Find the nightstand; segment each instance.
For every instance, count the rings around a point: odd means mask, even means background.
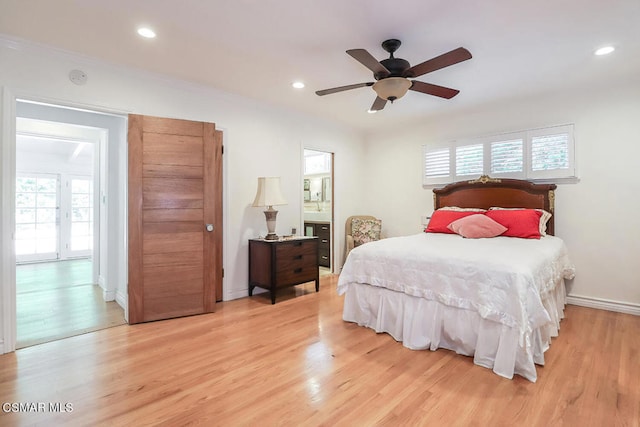
[[[275,304],[276,290],[315,280],[316,293],[319,291],[318,246],[318,237],[297,237],[297,238],[278,240],[249,239],[249,296],[251,296],[255,287],[260,287],[270,291],[272,305]]]

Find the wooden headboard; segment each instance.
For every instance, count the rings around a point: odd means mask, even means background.
[[[555,184],[537,184],[524,180],[491,178],[486,175],[474,180],[454,183],[438,189],[434,189],[434,210],[447,206],[455,206],[468,208],[472,207],[486,209],[493,207],[543,209],[553,214],[547,224],[547,234],[554,235],[554,218]]]

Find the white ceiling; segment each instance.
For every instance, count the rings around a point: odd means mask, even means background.
[[[640,1],[636,0],[518,0],[457,1],[447,0],[269,0],[0,0],[0,32],[113,62],[164,74],[346,123],[364,131],[402,124],[434,114],[451,112],[484,104],[543,92],[600,85],[640,74]],[[370,87],[320,97],[314,95],[316,90],[373,80],[371,72],[345,53],[347,49],[364,48],[379,60],[388,57],[379,44],[387,38],[397,38],[404,42],[395,56],[407,59],[413,65],[461,46],[474,54],[471,60],[422,76],[419,80],[459,89],[461,93],[450,101],[412,91],[377,114],[366,114],[376,95]],[[152,40],[143,39],[135,33],[139,25],[149,25],[159,36]],[[596,58],[592,51],[605,44],[613,44],[618,49],[612,55]],[[290,84],[295,80],[305,81],[306,89],[294,90]]]
[[[32,158],[39,158],[42,154],[58,156],[61,161],[65,161],[69,163],[85,163],[92,164],[94,144],[86,142],[62,140],[54,138],[18,134],[16,140],[16,148],[17,156],[27,159]]]

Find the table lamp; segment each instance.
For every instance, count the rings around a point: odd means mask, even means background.
[[[282,194],[280,187],[280,177],[259,177],[257,192],[252,207],[268,207],[264,212],[266,220],[268,232],[264,240],[277,240],[278,238],[275,232],[277,210],[273,209],[273,206],[278,205],[286,205],[287,203]]]

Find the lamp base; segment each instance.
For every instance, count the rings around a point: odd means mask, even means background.
[[[265,240],[278,240],[279,238],[275,232],[276,218],[278,211],[269,206],[267,210],[264,211],[265,216],[267,224],[268,233],[265,237]]]

